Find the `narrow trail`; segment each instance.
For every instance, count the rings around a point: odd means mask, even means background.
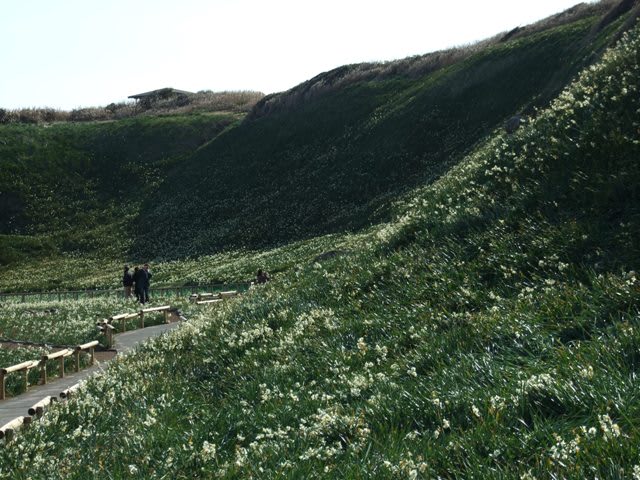
[[[0,426],[4,425],[19,416],[26,416],[29,408],[47,396],[54,396],[58,399],[60,393],[92,375],[105,369],[111,359],[109,358],[78,372],[66,373],[64,378],[53,378],[45,385],[30,386],[29,391],[15,397],[0,401]],[[115,349],[118,355],[126,354],[149,338],[159,335],[178,326],[181,322],[175,321],[170,323],[138,329],[115,335]]]

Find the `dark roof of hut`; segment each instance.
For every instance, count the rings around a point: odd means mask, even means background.
[[[129,96],[128,98],[135,99],[141,99],[145,98],[161,96],[179,95],[192,95],[192,92],[185,91],[172,88],[164,88]]]

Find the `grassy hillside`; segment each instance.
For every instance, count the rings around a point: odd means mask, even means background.
[[[175,258],[238,248],[264,248],[331,232],[356,230],[388,218],[390,200],[419,184],[432,182],[458,161],[490,132],[515,114],[533,115],[535,106],[544,106],[582,67],[592,61],[624,20],[623,16],[597,32],[601,16],[594,16],[509,41],[493,44],[459,60],[418,76],[400,71],[379,78],[349,81],[341,88],[327,88],[323,95],[301,94],[285,94],[280,103],[289,106],[252,117],[191,156],[186,169],[181,165],[167,177],[167,186],[148,199],[143,208],[133,250],[136,255],[154,258]],[[357,66],[347,66],[322,75],[311,81],[319,89],[350,75]],[[176,238],[170,225],[185,233],[187,238]]]
[[[295,266],[236,301],[205,311],[173,334],[154,341],[84,386],[82,395],[56,407],[0,454],[0,470],[5,478],[426,478],[639,478],[640,402],[637,392],[640,336],[639,234],[640,230],[640,140],[640,30],[638,26],[597,64],[588,68],[547,107],[512,137],[495,130],[441,178],[406,195],[396,206],[394,219],[357,236],[329,236],[314,240],[325,248],[343,251],[309,263],[301,249]]]
[[[432,182],[458,162],[491,132],[514,114],[534,115],[536,106],[544,106],[579,69],[595,60],[625,22],[629,13],[610,16],[603,22],[602,12],[608,1],[594,7],[584,6],[536,27],[527,28],[451,55],[432,54],[389,65],[374,76],[360,75],[371,67],[347,66],[319,76],[302,86],[260,103],[243,123],[241,114],[222,113],[138,118],[109,122],[0,125],[0,282],[3,290],[80,286],[106,286],[115,279],[107,273],[99,278],[82,263],[109,266],[123,261],[176,260],[239,250],[255,251],[309,239],[322,234],[354,231],[390,218],[390,203],[417,186]]]
[[[0,264],[7,264],[29,257],[49,257],[60,252],[100,253],[103,258],[114,255],[123,256],[131,242],[131,226],[138,215],[142,199],[159,188],[166,172],[171,166],[238,121],[239,117],[229,114],[202,115],[144,118],[102,123],[58,123],[50,125],[0,125],[0,205],[2,212],[0,219]]]
[[[590,64],[630,20],[629,5],[614,15],[602,15],[611,4],[604,2],[594,6],[581,6],[551,19],[466,49],[430,54],[375,68],[366,65],[341,67],[282,94],[264,99],[242,123],[242,115],[225,113],[140,118],[108,122],[0,126],[0,287],[3,291],[116,286],[121,262],[154,261],[157,282],[241,281],[251,278],[260,261],[278,271],[291,265],[288,245],[298,244],[313,257],[323,252],[313,236],[357,230],[390,218],[390,204],[418,185],[431,183],[481,143],[487,134],[515,113],[534,119],[536,106],[543,106],[584,65]],[[276,245],[286,250],[251,262],[240,259]]]

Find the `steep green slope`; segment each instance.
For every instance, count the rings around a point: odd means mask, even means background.
[[[388,201],[420,183],[432,181],[457,162],[494,128],[516,113],[532,114],[535,105],[544,105],[608,41],[622,18],[597,34],[593,32],[601,17],[592,17],[490,47],[464,59],[416,78],[401,72],[375,80],[357,81],[306,100],[290,95],[293,106],[262,116],[257,116],[216,139],[174,170],[164,188],[146,202],[140,219],[134,253],[144,257],[175,258],[240,247],[257,248],[302,239],[324,233],[358,229],[388,217]],[[332,83],[351,73],[352,67],[345,67],[313,79],[314,84]],[[184,233],[187,238],[173,235],[173,227]]]
[[[301,254],[298,265],[238,300],[208,310],[173,334],[153,342],[86,385],[78,397],[53,409],[0,454],[0,470],[5,478],[384,478],[564,478],[634,478],[639,476],[640,406],[637,384],[640,337],[639,235],[640,231],[640,30],[639,26],[514,136],[495,132],[439,180],[407,195],[393,220],[358,236],[315,240],[345,252],[309,264]]]
[[[47,259],[49,265],[62,252],[71,268],[74,256],[91,256],[103,261],[179,259],[241,248],[260,249],[302,240],[321,234],[356,230],[389,218],[389,201],[425,182],[432,182],[458,161],[492,130],[514,114],[533,114],[533,107],[545,104],[582,66],[591,63],[627,18],[615,15],[601,25],[601,7],[584,7],[589,16],[554,27],[520,32],[507,41],[497,41],[441,60],[426,70],[405,69],[392,63],[381,77],[357,77],[362,66],[347,66],[319,76],[304,85],[262,102],[242,125],[239,116],[221,114],[163,117],[86,124],[0,125],[0,264],[6,265],[0,276],[11,276],[14,269],[38,268],[31,260]],[[86,277],[77,285],[94,285]],[[278,100],[279,108],[266,107]]]
[[[4,125],[0,126],[0,244],[0,263],[9,263],[26,256],[49,256],[59,251],[100,252],[104,255],[122,255],[130,242],[127,236],[143,198],[158,188],[167,169],[181,158],[195,150],[238,120],[235,115],[205,115],[145,118],[120,121],[84,124],[64,123],[49,125]]]

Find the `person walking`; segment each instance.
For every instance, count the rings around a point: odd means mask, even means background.
[[[144,268],[140,268],[136,267],[136,270],[134,274],[135,290],[136,296],[139,302],[143,305],[146,301],[145,289],[148,290],[148,277],[147,273]]]
[[[145,271],[146,275],[146,282],[143,291],[144,293],[145,303],[150,301],[149,296],[150,281],[152,276],[152,274],[147,263],[146,262],[143,266],[143,270]]]
[[[137,266],[134,267],[134,272],[132,276],[133,282],[133,287],[134,293],[136,297],[136,301],[140,302],[139,288],[137,282],[138,277],[139,279],[139,273],[138,275],[139,267]]]
[[[124,295],[126,299],[131,298],[132,294],[132,289],[134,281],[133,282],[133,277],[129,270],[129,266],[125,264],[124,268],[124,272],[122,282],[124,289]]]

